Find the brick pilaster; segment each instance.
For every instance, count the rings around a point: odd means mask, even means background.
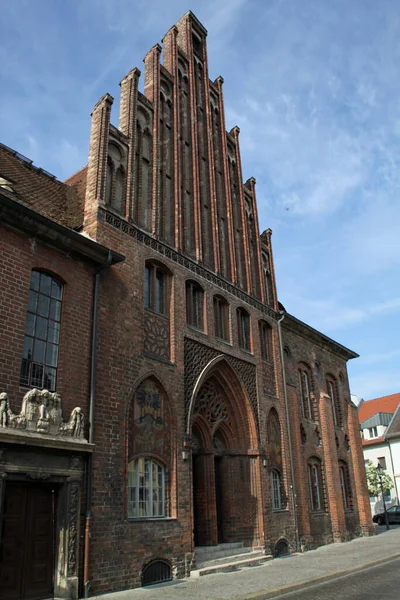
[[[157,234],[160,217],[160,209],[159,205],[160,193],[160,155],[159,151],[160,123],[160,57],[162,49],[160,45],[156,43],[146,55],[144,59],[145,69],[144,95],[152,102],[154,112],[153,125],[153,145],[152,168],[152,186],[153,184],[151,199],[151,230],[153,234]]]
[[[259,234],[259,225],[257,205],[255,188],[256,182],[255,178],[251,177],[246,183],[251,192],[252,200],[252,207],[254,218],[255,239],[256,247],[256,252],[255,257],[257,261],[255,268],[259,281],[260,293],[262,301],[265,302],[266,298],[264,282],[264,276],[262,271],[261,250],[261,242]],[[253,293],[258,296],[256,284],[258,282],[253,282]]]
[[[249,243],[244,204],[244,195],[243,186],[242,169],[239,142],[239,137],[240,129],[236,125],[232,130],[232,132],[235,142],[235,146],[237,170],[238,182],[239,205],[241,222],[241,226],[243,238],[244,260],[242,267],[244,271],[244,279],[247,293],[251,293],[251,282],[250,259]]]
[[[218,235],[217,201],[216,194],[216,186],[214,168],[214,164],[215,160],[214,155],[212,133],[212,119],[210,103],[210,85],[208,71],[208,61],[206,44],[204,40],[204,66],[203,73],[205,94],[204,92],[205,102],[205,108],[207,128],[207,146],[208,158],[209,180],[211,215],[212,242],[213,246],[213,267],[216,272],[220,272],[220,255]]]
[[[222,77],[218,77],[215,82],[218,88],[219,94],[220,129],[222,155],[224,171],[224,183],[225,193],[226,211],[228,226],[228,241],[229,251],[228,255],[230,278],[233,283],[237,283],[236,260],[236,256],[234,238],[231,192],[229,178],[227,142],[225,116],[224,108],[223,91],[222,87],[224,81]]]
[[[196,259],[201,261],[203,257],[202,238],[202,225],[200,201],[199,163],[197,127],[196,85],[195,84],[194,63],[192,33],[190,14],[188,14],[185,24],[186,51],[188,59],[188,64],[189,78],[191,123],[192,157],[192,182],[194,215],[194,233],[195,251]]]
[[[121,90],[120,103],[119,128],[129,139],[127,166],[126,193],[126,217],[133,218],[134,212],[133,204],[135,195],[138,191],[134,189],[135,181],[136,141],[137,98],[138,96],[138,83],[141,72],[135,67],[124,77],[120,83]]]
[[[175,246],[180,252],[183,248],[183,241],[182,204],[180,180],[180,131],[181,129],[178,84],[178,46],[177,42],[178,30],[176,26],[173,26],[162,39],[163,45],[164,65],[173,77],[174,82],[173,91],[173,114],[174,124],[173,128],[174,160],[174,173],[173,177],[174,185],[175,227]]]
[[[340,480],[339,468],[334,431],[335,431],[330,397],[325,393],[321,391],[319,404],[320,412],[320,420],[322,444],[324,452],[324,456],[326,483],[326,489],[330,515],[331,516],[333,540],[338,542],[343,541],[347,538],[344,510]]]
[[[375,528],[372,522],[370,501],[367,486],[366,474],[362,449],[357,409],[349,404],[348,409],[348,418],[347,420],[350,443],[350,449],[352,460],[356,496],[361,528],[364,533],[368,535],[375,533]]]
[[[268,252],[270,263],[271,280],[272,284],[273,302],[273,308],[278,311],[278,298],[275,273],[273,256],[272,245],[272,229],[268,229],[263,232],[261,236],[261,240],[266,244]]]
[[[91,116],[92,120],[89,149],[87,178],[85,202],[84,215],[84,228],[95,240],[97,228],[97,209],[100,204],[104,204],[105,198],[106,175],[107,171],[107,160],[110,120],[111,110],[113,99],[109,94],[105,94],[98,102],[95,106]]]

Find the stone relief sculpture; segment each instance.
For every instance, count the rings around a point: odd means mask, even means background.
[[[62,424],[60,429],[61,435],[68,435],[75,438],[84,438],[84,416],[81,407],[77,407],[72,410],[69,422],[65,424]]]
[[[1,393],[0,394],[0,427],[6,428],[8,424],[10,419],[10,417],[12,414],[9,404],[8,396],[7,393],[3,392]]]
[[[84,440],[84,417],[81,407],[74,408],[68,422],[64,423],[62,417],[62,402],[60,394],[46,390],[39,390],[35,388],[27,392],[23,398],[20,414],[14,414],[11,409],[7,393],[5,392],[0,393],[0,428],[24,430],[28,432],[46,434],[54,436],[60,435],[74,438]]]

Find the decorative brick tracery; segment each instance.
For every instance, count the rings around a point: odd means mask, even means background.
[[[201,344],[191,339],[185,339],[185,417],[187,421],[194,387],[203,370],[212,360],[221,355],[221,353],[214,349]],[[257,397],[256,372],[256,367],[252,364],[228,355],[224,355],[226,362],[230,365],[247,392],[253,414],[257,428],[257,434],[259,437],[259,421]]]
[[[212,380],[207,380],[202,386],[197,397],[194,411],[194,415],[199,414],[203,415],[212,429],[218,424],[223,421],[230,422],[228,412],[224,401],[219,390]]]

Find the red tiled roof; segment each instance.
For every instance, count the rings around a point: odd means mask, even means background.
[[[362,402],[359,408],[358,415],[360,423],[364,422],[366,420],[374,415],[379,412],[385,413],[389,413],[394,414],[397,408],[400,403],[400,393],[394,394],[378,398]]]
[[[1,192],[16,201],[61,224],[71,228],[77,228],[83,223],[83,194],[82,189],[85,184],[85,173],[75,174],[81,176],[66,183],[61,182],[41,169],[34,166],[27,160],[25,160],[10,148],[0,145],[0,175],[10,182],[13,190],[11,193],[2,187]]]

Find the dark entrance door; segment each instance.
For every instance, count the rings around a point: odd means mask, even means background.
[[[194,527],[193,531],[194,539],[194,544],[199,546],[199,539],[197,527],[199,517],[198,502],[198,496],[197,473],[197,468],[196,461],[198,461],[198,455],[193,454],[192,463],[192,472],[193,506],[193,519]]]
[[[54,489],[50,484],[6,483],[0,554],[0,587],[2,600],[39,600],[53,596],[54,539]]]
[[[216,510],[217,518],[217,525],[218,543],[223,543],[223,507],[222,472],[222,458],[216,456],[214,461],[215,483]]]

